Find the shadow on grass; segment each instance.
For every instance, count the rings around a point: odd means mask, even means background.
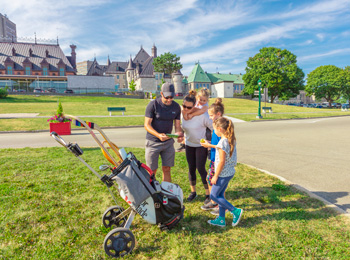
[[[243,217],[239,224],[240,228],[250,228],[260,224],[265,221],[279,221],[283,220],[292,221],[300,221],[316,219],[326,219],[335,216],[337,213],[330,209],[326,208],[322,202],[300,192],[291,186],[280,184],[274,184],[269,187],[247,188],[242,188],[234,190],[227,190],[226,197],[231,204],[244,210]],[[194,233],[201,234],[212,232],[222,233],[228,231],[225,229],[210,226],[203,228],[207,221],[216,216],[208,217],[207,212],[202,214],[198,212],[186,212],[182,225]],[[232,218],[227,212],[226,226],[230,226]],[[342,192],[333,194],[341,197],[347,195]],[[198,196],[197,200],[204,200],[204,196]],[[241,201],[247,201],[248,198],[253,203],[246,203]]]
[[[25,98],[20,98],[9,96],[8,97],[4,99],[0,99],[0,103],[57,103],[57,100],[41,99],[36,98],[32,96],[28,96]]]

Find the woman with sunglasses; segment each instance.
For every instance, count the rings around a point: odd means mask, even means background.
[[[201,147],[200,140],[206,138],[206,128],[213,130],[213,124],[207,113],[196,116],[191,119],[187,120],[184,119],[188,113],[191,113],[196,103],[196,90],[190,90],[189,94],[184,98],[182,106],[182,128],[185,134],[186,156],[189,168],[189,177],[191,192],[187,199],[189,202],[193,200],[197,197],[196,188],[196,171],[197,169],[201,177],[202,182],[205,189],[205,199],[209,199],[209,193],[208,184],[206,180],[207,172],[205,166],[208,152],[207,148]]]

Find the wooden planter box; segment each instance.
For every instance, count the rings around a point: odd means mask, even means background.
[[[49,123],[50,125],[50,134],[51,132],[55,132],[59,135],[71,135],[71,122],[63,122],[61,123]]]

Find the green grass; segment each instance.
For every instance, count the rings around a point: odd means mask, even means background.
[[[13,119],[1,119],[0,131],[23,131],[48,130],[49,126],[47,119],[56,113],[58,100],[62,102],[64,113],[78,116],[87,121],[91,121],[103,127],[143,125],[144,121],[144,117],[130,117],[84,118],[84,115],[108,116],[107,106],[122,106],[126,107],[126,111],[125,115],[144,115],[146,107],[150,100],[106,97],[74,96],[37,96],[19,95],[11,96],[5,99],[0,99],[0,114],[15,113],[37,113],[41,116],[47,116],[47,118]],[[308,108],[271,104],[267,105],[272,107],[274,113],[270,113],[262,114],[266,120],[277,119],[306,118],[345,115],[350,115],[350,112],[343,112],[338,109],[324,109]],[[258,105],[259,102],[241,99],[223,99],[225,107],[225,113],[230,116],[247,121],[256,120]],[[113,115],[121,115],[121,112],[113,112]],[[181,104],[183,101],[178,99],[175,101]],[[210,99],[210,104],[215,100]]]
[[[130,228],[137,241],[133,254],[123,259],[315,259],[349,259],[350,227],[348,219],[337,215],[323,204],[275,178],[238,163],[236,175],[229,185],[226,196],[234,205],[244,209],[243,218],[237,227],[228,226],[222,229],[209,226],[206,222],[214,217],[208,212],[204,212],[200,208],[204,199],[204,191],[202,185],[198,185],[199,198],[191,203],[185,202],[186,211],[183,220],[171,231],[161,232],[157,226],[148,224],[137,215]],[[102,226],[101,217],[103,213],[113,202],[105,186],[81,163],[62,148],[48,148],[0,149],[0,259],[109,259],[103,251],[103,239],[109,231]],[[187,174],[187,164],[184,153],[176,153],[176,164],[172,172],[173,182],[178,183],[183,189],[185,197],[190,192]],[[85,147],[83,158],[96,170],[100,164],[106,163],[99,149]],[[134,152],[140,161],[144,161],[144,149],[126,149]],[[126,208],[125,203],[118,197],[119,203]],[[228,214],[227,219],[228,225],[233,220]]]

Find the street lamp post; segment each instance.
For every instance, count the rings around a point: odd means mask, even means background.
[[[260,79],[259,79],[257,83],[258,83],[259,95],[259,101],[258,116],[257,114],[256,118],[260,119],[264,118],[261,116],[261,83],[262,83]]]

